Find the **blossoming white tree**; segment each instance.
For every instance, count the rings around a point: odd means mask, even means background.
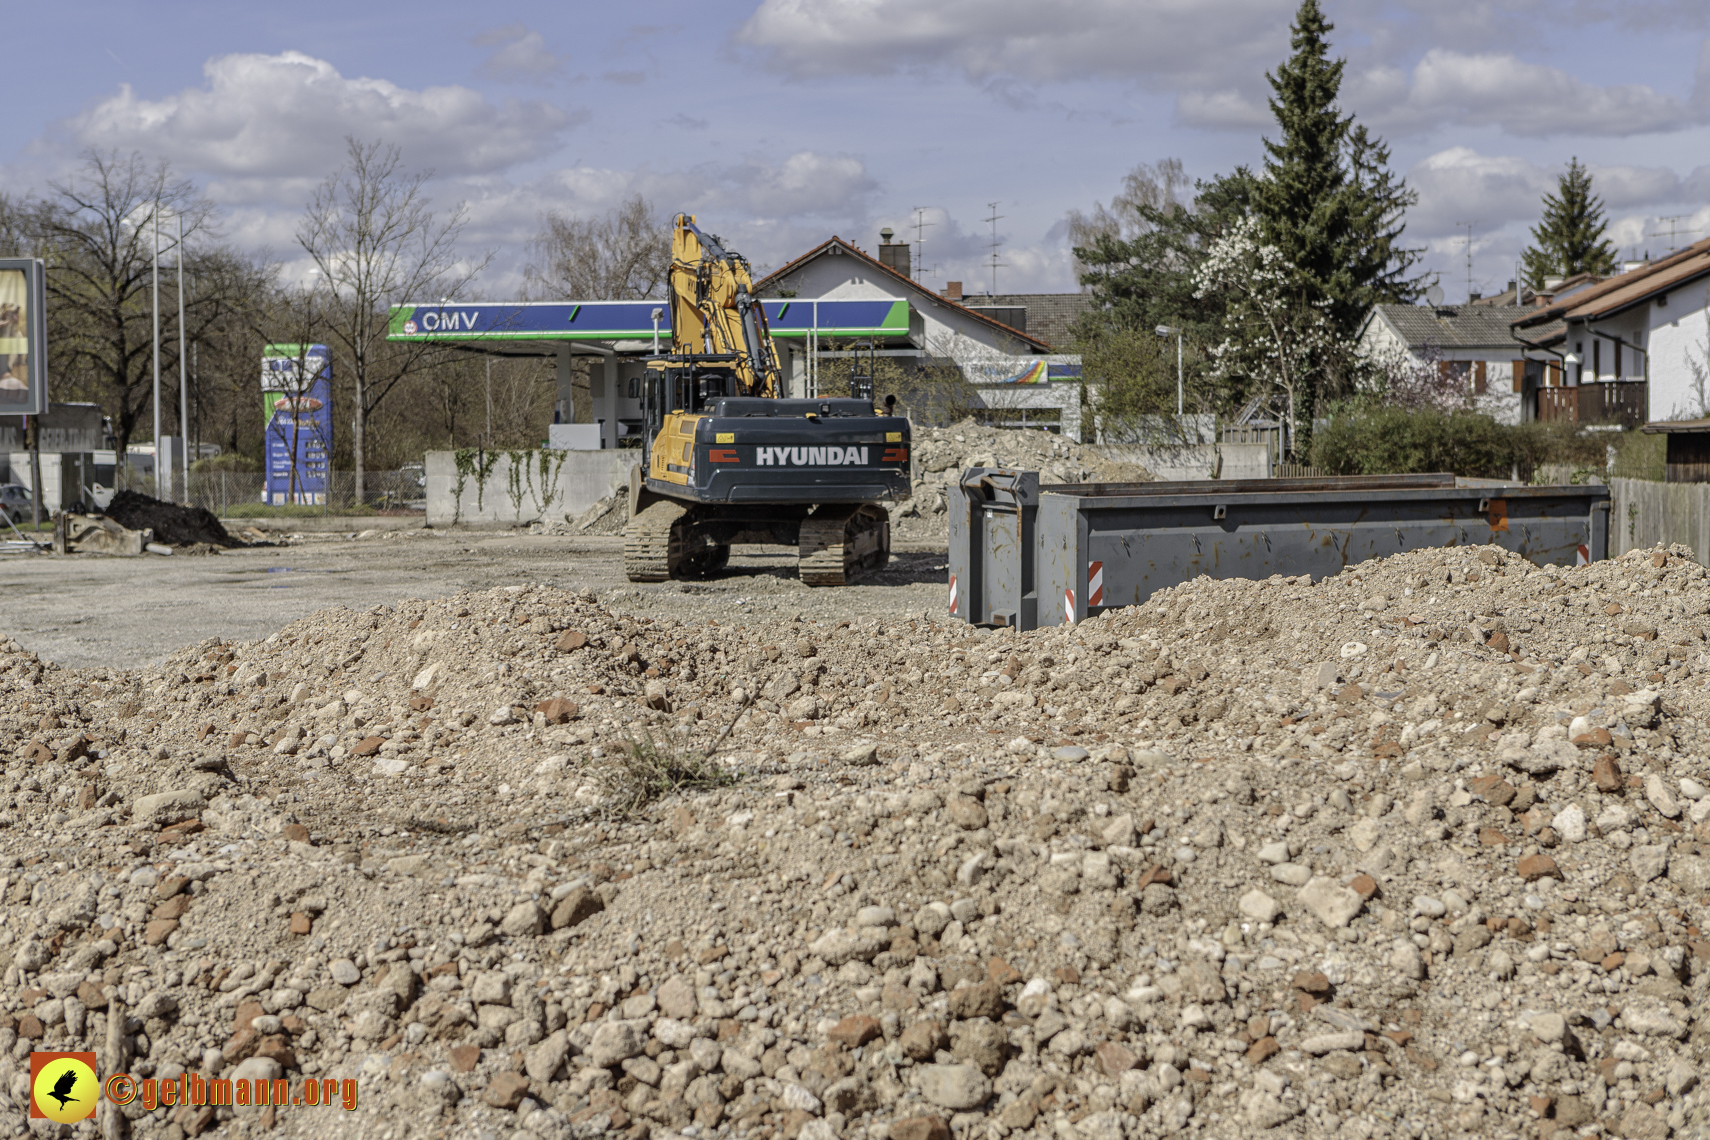
[[[1256,387],[1280,393],[1284,399],[1289,451],[1296,447],[1298,409],[1309,400],[1316,370],[1341,350],[1324,308],[1302,299],[1295,270],[1276,247],[1263,243],[1258,220],[1250,216],[1239,220],[1226,235],[1213,242],[1195,276],[1196,299],[1220,292],[1228,301],[1226,337],[1208,350],[1215,374],[1225,379],[1246,380]]]

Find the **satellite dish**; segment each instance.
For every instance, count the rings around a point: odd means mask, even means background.
[[[1445,294],[1439,285],[1433,284],[1426,289],[1425,293],[1425,297],[1430,305],[1436,306],[1441,304]]]

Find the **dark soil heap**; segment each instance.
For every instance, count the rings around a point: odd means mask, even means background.
[[[122,490],[115,495],[106,511],[106,515],[130,530],[153,529],[155,541],[177,547],[203,544],[230,547],[242,545],[240,541],[232,538],[212,513],[202,508],[180,506],[127,490]]]

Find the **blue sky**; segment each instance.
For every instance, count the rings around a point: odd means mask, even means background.
[[[515,291],[526,245],[544,210],[596,215],[637,190],[664,212],[688,209],[761,265],[777,265],[834,232],[871,249],[882,225],[912,234],[916,207],[925,207],[924,280],[988,287],[989,202],[999,202],[1000,292],[1074,289],[1063,216],[1110,197],[1133,165],[1178,156],[1195,177],[1261,161],[1266,71],[1285,57],[1294,0],[747,0],[693,4],[333,4],[313,0],[288,7],[195,3],[30,5],[13,12],[13,89],[29,92],[0,123],[0,188],[23,194],[67,175],[85,147],[139,151],[196,180],[224,210],[229,239],[292,263],[295,223],[312,188],[339,161],[345,134],[397,142],[411,166],[435,170],[435,202],[469,205],[468,247],[498,254],[481,287],[490,296]],[[1667,249],[1663,218],[1679,215],[1677,245],[1710,235],[1710,7],[1702,3],[1595,0],[1326,0],[1336,52],[1349,60],[1343,104],[1392,144],[1395,166],[1422,195],[1407,227],[1452,299],[1466,294],[1465,223],[1473,223],[1473,289],[1501,289],[1554,176],[1573,154],[1593,168],[1624,257]]]

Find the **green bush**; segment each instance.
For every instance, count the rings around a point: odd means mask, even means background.
[[[1535,422],[1506,426],[1486,415],[1460,411],[1451,413],[1393,408],[1375,408],[1338,416],[1314,435],[1310,462],[1330,475],[1402,474],[1444,472],[1467,477],[1528,480],[1540,464],[1553,463],[1603,467],[1606,438],[1579,431],[1575,425]]]
[[[261,472],[263,468],[261,463],[253,459],[235,452],[227,452],[200,459],[191,464],[191,471],[198,474],[223,472],[232,473]]]

